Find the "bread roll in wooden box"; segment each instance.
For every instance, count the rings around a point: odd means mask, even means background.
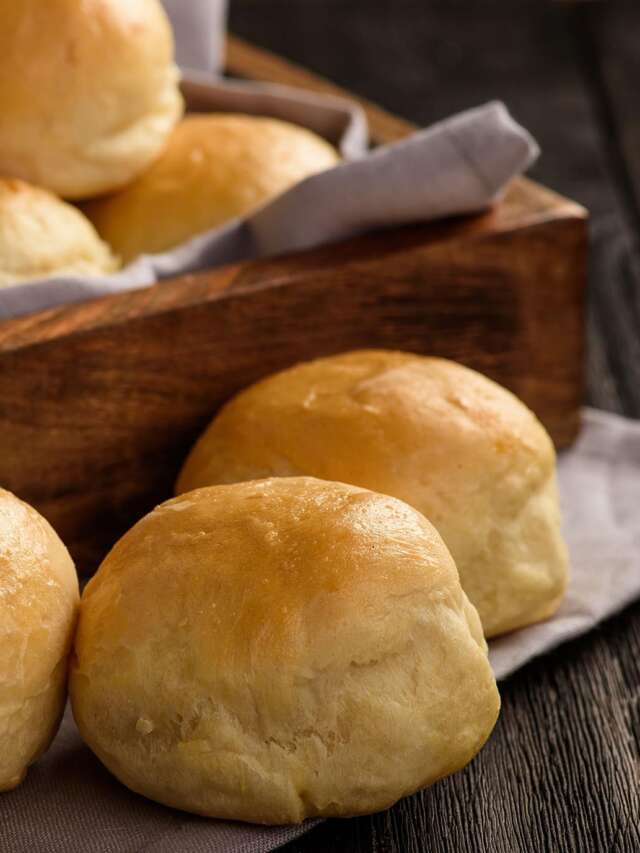
[[[446,356],[476,368],[512,389],[540,416],[560,448],[570,443],[577,433],[582,396],[583,328],[587,213],[578,205],[523,178],[514,182],[501,203],[487,214],[425,226],[391,230],[296,255],[244,263],[160,283],[145,289],[0,323],[0,484],[42,511],[69,546],[82,571],[91,571],[112,544],[138,517],[171,493],[175,475],[189,446],[217,408],[236,391],[264,375],[300,360],[358,347],[388,347]],[[336,87],[273,56],[231,38],[228,63],[232,73],[336,93]],[[374,141],[389,141],[412,131],[412,126],[366,103]]]

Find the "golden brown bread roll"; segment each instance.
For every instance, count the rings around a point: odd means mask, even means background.
[[[334,166],[339,158],[335,149],[327,142],[307,129],[280,120],[244,115],[217,114],[188,116],[175,128],[161,157],[136,181],[117,194],[88,204],[85,209],[103,237],[127,263],[141,253],[155,253],[167,250],[196,235],[252,210],[308,176]]]
[[[167,805],[210,816],[273,824],[298,822],[309,816],[358,814],[380,809],[468,763],[494,728],[500,701],[477,615],[462,592],[453,560],[435,530],[421,515],[400,501],[352,486],[294,477],[203,489],[164,503],[133,527],[112,550],[84,591],[70,685],[74,714],[84,739],[111,771],[131,789]]]
[[[91,276],[108,274],[117,268],[117,261],[106,244],[101,241],[92,225],[80,211],[45,190],[16,179],[0,178],[0,288],[34,279],[58,275]]]
[[[0,489],[0,791],[9,790],[19,784],[31,763],[47,748],[56,732],[66,701],[67,663],[78,606],[78,581],[73,563],[65,547],[48,523],[33,509],[8,492]]]
[[[159,0],[0,0],[0,174],[18,177],[47,188],[61,196],[74,199],[90,197],[123,186],[146,168],[159,152],[183,108],[178,86],[178,72],[173,60],[173,39],[169,23]]]
[[[568,572],[567,552],[561,536],[555,473],[555,455],[551,440],[538,420],[514,395],[478,373],[449,361],[397,352],[371,350],[352,352],[303,364],[269,377],[243,392],[225,406],[192,450],[177,483],[178,493],[202,486],[273,476],[307,475],[353,483],[403,499],[423,513],[438,529],[456,561],[464,590],[479,612],[486,636],[493,636],[546,618],[557,608],[566,587]]]

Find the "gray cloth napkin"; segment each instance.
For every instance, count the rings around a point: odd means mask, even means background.
[[[0,795],[0,849],[20,853],[110,853],[145,851],[164,853],[259,853],[271,850],[307,831],[315,822],[298,827],[270,828],[201,819],[157,805],[129,792],[107,773],[82,743],[69,712],[51,749],[30,771],[25,783],[15,791]],[[560,488],[573,573],[568,595],[559,613],[547,622],[491,642],[490,655],[496,673],[501,679],[534,657],[587,630],[640,595],[640,423],[586,409],[582,434],[575,446],[561,455],[559,466]]]
[[[210,72],[221,71],[224,51],[224,37],[226,29],[227,0],[161,0],[171,20],[175,41],[177,62],[180,66]]]
[[[376,228],[420,222],[484,210],[498,199],[511,178],[524,171],[537,155],[538,147],[530,135],[513,120],[502,103],[494,102],[449,118],[398,143],[366,152],[366,123],[359,107],[339,98],[318,96],[277,85],[217,82],[211,77],[192,72],[185,74],[186,85],[198,109],[237,111],[282,117],[322,133],[339,147],[346,161],[335,168],[309,178],[243,220],[235,220],[196,238],[165,254],[142,256],[114,276],[91,278],[58,277],[0,288],[0,319],[142,287],[166,277],[205,269],[231,262],[310,248]]]

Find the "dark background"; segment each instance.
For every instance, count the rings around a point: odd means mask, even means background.
[[[640,1],[556,2],[549,0],[439,0],[231,0],[231,28],[240,35],[290,58],[413,121],[426,125],[455,111],[499,97],[540,142],[544,154],[531,173],[536,179],[586,205],[591,213],[592,246],[588,322],[588,403],[601,408],[640,418]],[[420,851],[581,851],[640,851],[640,603],[583,638],[534,663],[502,685],[503,713],[490,743],[466,770],[380,815],[346,821],[330,821],[287,848],[287,853],[349,851],[413,853]]]

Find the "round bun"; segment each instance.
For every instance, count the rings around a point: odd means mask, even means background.
[[[514,395],[478,373],[450,361],[397,352],[371,350],[353,352],[302,364],[263,380],[242,393],[225,406],[193,449],[176,485],[179,493],[201,486],[272,476],[309,475],[356,484],[403,499],[424,514],[439,531],[457,563],[463,588],[479,612],[486,636],[493,636],[544,619],[556,609],[565,589],[568,572],[567,552],[561,536],[553,444],[539,421]]]
[[[91,276],[108,274],[116,269],[117,262],[107,245],[101,241],[92,225],[80,211],[45,190],[16,179],[0,178],[0,288],[34,279],[65,275]]]
[[[76,199],[89,197],[123,186],[145,169],[159,152],[182,111],[182,100],[178,88],[178,72],[173,60],[173,41],[169,23],[159,0],[0,0],[0,174],[18,177],[43,186],[64,197]]]
[[[77,611],[79,595],[76,571],[67,550],[49,524],[33,509],[8,492],[0,489],[0,791],[12,789],[21,782],[29,766],[46,750],[57,730],[66,700],[67,663]]]
[[[334,166],[339,160],[337,151],[323,139],[305,128],[274,119],[244,115],[215,114],[188,116],[175,128],[162,155],[151,168],[135,182],[116,195],[92,203],[85,208],[98,230],[126,262],[140,254],[165,251],[198,234],[249,212],[308,176]]]
[[[467,764],[491,733],[500,704],[477,614],[462,592],[454,563],[436,531],[419,513],[397,500],[348,485],[294,477],[201,489],[163,504],[132,528],[109,554],[83,595],[71,680],[73,711],[82,735],[101,760],[128,787],[161,803],[208,816],[272,824],[299,822],[309,816],[358,814],[377,810]]]

